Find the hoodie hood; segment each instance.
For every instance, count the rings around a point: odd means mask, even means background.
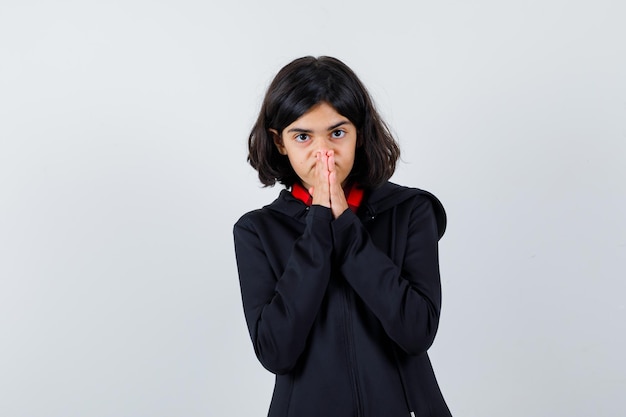
[[[447,218],[445,210],[440,200],[431,193],[424,190],[402,186],[391,182],[388,182],[380,187],[371,191],[366,197],[363,204],[369,216],[374,216],[403,202],[418,195],[428,198],[432,204],[436,219],[439,239],[444,235],[447,223]]]
[[[387,182],[380,187],[372,190],[367,190],[362,205],[359,212],[363,221],[370,219],[383,212],[409,199],[414,198],[419,195],[429,199],[433,207],[437,223],[439,240],[444,235],[447,223],[447,217],[442,204],[439,199],[429,192],[424,190],[402,186],[391,182]],[[264,208],[304,221],[308,208],[304,203],[292,196],[288,190],[282,190],[277,199],[269,205],[265,206]]]

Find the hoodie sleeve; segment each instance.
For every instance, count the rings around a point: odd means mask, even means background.
[[[281,236],[274,236],[267,240],[268,229],[260,234],[252,221],[244,216],[234,227],[235,249],[245,316],[256,355],[264,367],[275,374],[281,374],[290,371],[305,348],[307,338],[319,309],[329,282],[332,250],[332,239],[330,227],[332,216],[330,209],[320,206],[311,206],[307,215],[304,233],[295,242],[288,260],[281,275],[277,276],[277,268],[273,267],[265,249],[266,245],[274,243]],[[269,233],[276,234],[276,230],[269,230]]]
[[[341,265],[342,274],[358,295],[380,321],[386,333],[403,350],[408,354],[419,354],[426,351],[432,344],[438,327],[441,301],[441,289],[438,258],[438,242],[440,235],[433,205],[428,197],[421,195],[412,200],[412,206],[407,230],[397,224],[391,225],[388,233],[395,246],[405,245],[402,265],[396,265],[383,251],[376,247],[370,236],[358,217],[348,209],[332,225],[336,261]],[[442,207],[438,206],[443,213]]]

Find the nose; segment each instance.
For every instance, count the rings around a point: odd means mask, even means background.
[[[334,152],[334,144],[332,140],[329,138],[323,137],[318,139],[317,141],[317,145],[316,150],[319,151],[326,151],[333,150]]]

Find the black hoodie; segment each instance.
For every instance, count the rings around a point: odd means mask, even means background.
[[[438,241],[446,229],[446,214],[438,199],[426,191],[388,183],[366,194],[357,214],[348,209],[334,221],[329,208],[316,205],[308,207],[284,189],[272,204],[244,215],[234,226],[235,247],[245,316],[256,355],[265,368],[277,375],[269,416],[388,417],[441,417],[450,415],[435,378],[427,353],[434,339],[439,323],[441,292],[438,259]]]

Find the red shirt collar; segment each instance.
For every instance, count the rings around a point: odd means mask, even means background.
[[[351,210],[356,213],[363,199],[364,190],[355,184],[351,184],[346,188],[344,190],[346,197],[347,202]],[[300,183],[297,182],[293,184],[291,191],[292,195],[297,199],[301,201],[309,207],[312,203],[312,197],[309,193]]]

